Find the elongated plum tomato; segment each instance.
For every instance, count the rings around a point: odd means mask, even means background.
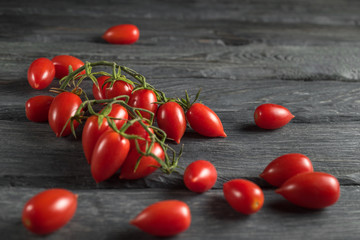
[[[39,58],[34,61],[33,61],[28,70],[27,75],[28,81],[31,87],[38,90],[43,89],[49,86],[54,78],[55,74],[55,69],[54,65],[52,61],[46,58]]]
[[[319,172],[310,172],[306,173],[302,173],[295,176],[286,181],[280,188],[276,190],[276,193],[280,194],[289,201],[296,205],[306,208],[313,209],[319,209],[327,207],[336,203],[339,198],[340,194],[340,186],[338,180],[333,176],[327,173]]]
[[[29,99],[27,101],[25,104],[25,110],[28,120],[35,122],[47,122],[48,120],[48,114],[50,106],[54,98],[54,97],[50,96],[40,95],[41,96],[36,96]]]
[[[63,92],[56,96],[50,106],[48,118],[49,124],[52,129],[55,133],[57,137],[64,136],[68,136],[71,132],[71,128],[69,119],[74,116],[77,110],[80,106],[82,102],[79,96],[73,93],[67,92]],[[80,124],[75,120],[73,120],[74,129]],[[62,130],[66,124],[64,131]]]
[[[226,133],[224,131],[223,126],[220,119],[216,114],[214,111],[213,111],[208,107],[200,103],[194,103],[189,109],[186,113],[186,117],[192,129],[193,129],[198,133],[204,136],[211,137],[227,137]]]
[[[77,206],[77,195],[76,195],[69,191],[64,189],[50,189],[42,192],[36,195],[29,200],[25,205],[22,214],[22,221],[25,227],[33,233],[42,235],[51,233],[57,230],[62,227],[68,223],[75,213]]]
[[[107,76],[101,76],[97,79],[99,87],[99,89],[94,83],[92,89],[93,95],[96,100],[106,99],[105,94],[105,86],[103,86],[106,80],[107,80],[111,77]]]
[[[149,142],[151,141],[149,134],[145,129],[139,122],[134,122],[125,132],[126,134],[138,136],[145,140],[137,139],[130,139],[130,145],[131,149],[136,147],[135,140],[140,145],[146,142],[146,141]],[[152,128],[148,128],[151,133],[154,133],[154,131]],[[148,126],[149,124],[145,121],[143,121],[144,124]]]
[[[167,138],[172,139],[177,143],[179,144],[181,139],[185,132],[186,128],[186,118],[184,112],[182,108],[178,103],[174,102],[167,102],[159,107],[159,108],[156,115],[157,121],[159,128],[163,130],[167,134]]]
[[[215,167],[209,161],[203,160],[198,160],[193,162],[189,165],[187,167],[185,170],[183,178],[186,186],[190,191],[201,193],[207,191],[213,187],[216,182],[217,178],[217,172]]]
[[[260,175],[260,176],[269,183],[274,186],[280,187],[285,181],[298,174],[306,172],[313,172],[313,167],[311,162],[309,158],[302,154],[296,153],[289,153],[291,154],[286,154],[279,157],[275,159],[271,162],[268,165]]]
[[[90,165],[91,163],[91,159],[94,147],[99,138],[104,132],[110,128],[106,119],[104,118],[100,127],[98,121],[98,116],[92,115],[87,119],[84,127],[82,133],[82,144],[84,153],[87,160]],[[118,104],[113,104],[111,111],[108,116],[111,117],[124,119],[122,120],[114,120],[116,126],[119,130],[128,118],[128,114],[125,108]]]
[[[91,161],[91,172],[94,179],[97,183],[105,180],[109,178],[120,168],[127,156],[130,148],[129,140],[125,138],[111,129],[102,134],[96,143],[92,154]]]
[[[157,98],[155,93],[151,90],[147,89],[141,89],[134,91],[131,95],[128,105],[132,107],[145,109],[151,112],[155,115],[157,110],[158,105],[154,102],[157,102]],[[143,118],[150,119],[151,117],[150,113],[144,111],[140,111],[141,114]]]
[[[112,84],[108,83],[104,86],[104,90],[105,98],[108,99],[114,98],[122,95],[126,95],[130,97],[133,90],[133,86],[130,84],[126,82],[121,80],[116,80],[112,87],[109,86]],[[119,98],[119,100],[124,100],[125,102],[125,98]]]
[[[254,183],[250,181],[243,179],[235,179],[225,183],[223,186],[223,190],[225,198],[232,208],[241,213],[248,215],[255,213],[261,209],[263,205],[264,201],[264,196],[262,191],[260,187]]]
[[[120,174],[119,179],[138,179],[143,178],[149,175],[154,172],[157,168],[161,166],[159,162],[155,158],[148,156],[139,157],[142,156],[138,152],[136,148],[132,148],[123,165]],[[161,160],[164,161],[165,155],[163,150],[159,143],[155,143],[150,151]],[[144,143],[140,146],[140,150],[144,152],[146,149],[146,143]],[[137,162],[140,157],[140,162],[138,166],[134,172],[135,168]]]
[[[130,223],[145,232],[152,235],[157,236],[164,237],[168,237],[176,235],[188,229],[191,223],[191,213],[189,208],[187,204],[181,201],[175,200],[167,200],[165,201],[160,201],[151,205],[146,208],[135,217]]]
[[[102,38],[109,43],[114,44],[132,44],[136,42],[139,38],[140,32],[139,34],[139,30],[135,25],[129,24],[122,24],[120,25],[112,26],[103,34]]]
[[[267,103],[268,104],[263,104],[257,107],[254,114],[254,119],[257,126],[264,129],[277,129],[282,127],[289,123],[294,117],[288,109],[280,105],[273,104]]]
[[[69,67],[71,64],[73,71],[74,71],[83,66],[84,64],[81,60],[75,57],[68,55],[58,55],[53,58],[52,61],[55,67],[55,77],[59,79],[60,79],[69,74]],[[85,74],[85,70],[80,73],[81,74]]]

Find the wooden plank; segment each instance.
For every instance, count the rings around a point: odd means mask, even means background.
[[[193,161],[199,159],[205,159],[213,162],[219,173],[219,183],[217,187],[221,187],[223,182],[233,178],[241,177],[250,179],[262,185],[267,185],[259,180],[258,176],[270,161],[283,154],[297,152],[307,155],[313,162],[316,171],[326,171],[338,177],[342,184],[359,184],[359,174],[360,164],[357,157],[359,150],[359,134],[357,122],[334,122],[330,124],[300,123],[294,122],[283,128],[275,131],[266,131],[259,129],[251,122],[242,122],[235,116],[239,113],[219,112],[219,116],[223,119],[225,129],[228,133],[228,138],[205,138],[189,130],[182,142],[185,147],[183,156],[180,164],[183,168]],[[22,125],[10,122],[0,125],[2,132],[7,133],[7,138],[1,139],[1,146],[7,146],[2,152],[0,176],[4,179],[1,180],[3,186],[51,186],[56,182],[63,182],[61,186],[70,187],[75,181],[83,187],[88,183],[90,188],[98,187],[91,178],[90,171],[83,154],[80,140],[75,140],[71,137],[56,139],[54,134],[46,124],[37,124],[25,121]],[[157,187],[182,186],[181,177],[177,175],[166,177],[156,175],[148,179],[135,182],[135,187]],[[115,178],[111,181],[98,186],[110,187],[114,184],[127,185],[132,186],[133,183],[121,183]],[[21,149],[9,146],[22,146]],[[341,143],[341,151],[339,151],[339,143]],[[46,177],[49,181],[42,181]]]
[[[297,207],[288,202],[271,190],[264,190],[265,202],[263,208],[256,214],[249,216],[242,215],[234,211],[223,198],[222,190],[211,190],[203,194],[195,194],[185,190],[163,190],[154,188],[141,191],[136,189],[130,190],[120,188],[111,190],[73,190],[78,196],[78,207],[74,218],[63,228],[53,234],[47,236],[46,239],[154,239],[131,225],[129,221],[148,205],[161,200],[176,199],[186,202],[190,207],[192,214],[192,222],[190,228],[185,232],[177,236],[176,239],[296,239],[356,239],[360,233],[360,226],[359,203],[353,200],[360,198],[360,188],[356,186],[342,186],[341,191],[341,197],[335,205],[322,210],[308,210]],[[0,187],[0,203],[2,210],[0,221],[1,233],[9,239],[38,239],[38,237],[28,232],[21,224],[21,213],[23,206],[29,198],[43,189],[39,188],[16,188]]]

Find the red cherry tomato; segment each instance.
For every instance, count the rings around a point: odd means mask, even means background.
[[[48,118],[49,124],[52,129],[55,133],[57,137],[64,136],[68,136],[71,132],[70,122],[68,121],[76,112],[82,102],[79,96],[75,94],[68,92],[63,92],[56,96],[50,106]],[[73,120],[74,127],[76,128],[79,124],[77,121]],[[67,126],[63,132],[62,131],[65,125]]]
[[[173,236],[182,232],[188,229],[191,223],[191,213],[189,208],[187,204],[181,201],[175,200],[168,200],[164,201],[161,201],[153,204],[144,209],[141,213],[136,216],[130,223],[145,232],[152,235],[157,236],[166,237]]]
[[[148,133],[139,122],[136,122],[130,126],[125,132],[126,134],[139,136],[140,137],[146,140],[133,139],[129,140],[130,142],[130,147],[132,148],[136,148],[135,141],[137,141],[139,145],[140,145],[146,141],[151,141],[151,139]],[[149,129],[151,133],[154,133],[153,129],[151,128]],[[145,125],[149,125],[147,122],[143,121]]]
[[[25,227],[32,232],[36,234],[48,234],[54,232],[68,223],[75,213],[77,206],[77,196],[71,192],[67,190],[63,189],[50,189],[42,192],[36,195],[29,200],[25,205],[22,214],[22,221]]]
[[[260,176],[269,183],[274,186],[280,187],[285,181],[298,174],[306,172],[313,172],[313,167],[311,162],[309,158],[302,154],[296,153],[289,153],[291,154],[286,154],[275,159],[271,162],[269,164],[260,175]]]
[[[31,121],[36,122],[47,122],[48,120],[48,114],[50,106],[54,98],[55,97],[49,96],[39,95],[41,96],[36,96],[29,99],[27,101],[25,105],[25,109],[27,118]]]
[[[43,89],[49,86],[51,83],[54,77],[55,73],[55,68],[53,62],[46,58],[40,58],[33,61],[28,70],[27,75],[28,81],[31,87],[35,89]]]
[[[105,180],[109,178],[120,168],[127,156],[130,148],[129,140],[125,138],[111,129],[102,134],[95,145],[92,155],[91,160],[91,172],[94,179],[97,183]]]
[[[154,102],[157,102],[157,98],[155,93],[151,90],[147,89],[139,89],[132,93],[130,99],[128,103],[130,107],[140,108],[148,110],[156,114],[157,108],[157,104]],[[143,111],[140,111],[141,114],[143,118],[150,119],[151,115],[147,112]]]
[[[84,64],[81,60],[75,57],[68,55],[58,55],[53,58],[52,61],[55,67],[55,77],[59,79],[60,79],[69,74],[69,71],[68,71],[70,64],[72,67],[73,71],[74,71],[83,66]],[[81,74],[85,74],[85,70],[80,73]]]
[[[193,162],[189,165],[187,167],[185,170],[183,179],[186,186],[190,191],[201,193],[207,191],[213,187],[216,182],[217,178],[217,172],[215,167],[208,161],[202,160],[198,160]]]
[[[98,116],[94,115],[88,118],[83,129],[82,136],[82,144],[85,156],[89,164],[91,164],[91,158],[93,151],[95,145],[99,138],[104,132],[110,128],[106,119],[104,118],[100,127],[98,124]],[[113,104],[112,109],[108,116],[116,118],[121,118],[125,120],[114,120],[115,124],[119,130],[128,118],[128,114],[125,108],[117,104]]]
[[[188,121],[192,129],[193,129],[198,133],[204,136],[211,137],[225,137],[227,136],[225,132],[224,131],[221,121],[214,111],[213,111],[208,107],[200,103],[194,103],[189,109],[186,114],[187,121]]]
[[[148,156],[144,156],[140,158],[140,163],[135,171],[135,167],[137,162],[141,155],[138,153],[136,148],[133,148],[128,155],[121,169],[120,175],[120,179],[138,179],[143,178],[149,175],[154,172],[157,168],[161,166],[153,157]],[[158,143],[155,143],[151,151],[153,154],[162,160],[164,160],[165,156],[164,151]],[[147,145],[143,143],[140,147],[141,151],[145,151]]]
[[[139,30],[135,25],[129,24],[120,24],[122,25],[117,25],[110,28],[103,34],[102,38],[106,41],[112,44],[132,44],[136,42],[139,38],[140,32],[139,34]]]
[[[172,139],[177,143],[180,143],[180,141],[185,132],[186,128],[186,118],[184,112],[182,108],[178,103],[174,102],[167,102],[159,107],[156,117],[157,117],[157,122],[160,129],[164,130],[167,135],[167,138]]]
[[[327,207],[336,203],[339,198],[340,194],[340,186],[338,180],[333,176],[329,174],[321,172],[309,172],[296,175],[285,182],[280,188],[276,190],[276,193],[279,193],[289,201],[296,205],[306,208],[315,209],[319,209]]]
[[[109,83],[104,86],[104,89],[105,97],[108,99],[114,98],[118,96],[125,95],[129,96],[130,97],[133,90],[133,86],[130,84],[124,81],[119,80],[115,82],[111,88]],[[118,100],[124,100],[125,102],[125,98],[121,98]]]
[[[288,109],[280,105],[272,104],[268,103],[270,104],[263,104],[257,107],[254,114],[255,124],[261,128],[268,129],[277,129],[282,127],[289,123],[294,117]]]
[[[107,79],[108,80],[110,77],[108,76],[102,76],[97,79],[99,87],[98,89],[94,83],[92,89],[93,95],[96,100],[106,99],[105,94],[105,89],[103,85]]]
[[[264,196],[262,191],[260,187],[254,183],[250,181],[243,179],[235,179],[225,183],[223,186],[223,190],[225,198],[232,208],[241,213],[248,215],[255,213],[261,209],[263,205],[264,201]]]

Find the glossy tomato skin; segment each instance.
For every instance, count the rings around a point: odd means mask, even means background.
[[[107,76],[102,76],[97,79],[99,87],[98,89],[94,83],[92,89],[93,95],[96,100],[106,99],[105,94],[105,86],[103,86],[106,80],[107,80],[111,77]]]
[[[189,109],[186,113],[186,117],[192,129],[193,129],[198,133],[204,136],[211,137],[225,137],[227,136],[225,132],[224,131],[223,126],[220,119],[214,111],[213,111],[208,107],[200,103],[194,103]]]
[[[161,201],[153,204],[144,209],[141,213],[134,218],[130,223],[143,231],[147,233],[155,236],[168,237],[176,235],[188,229],[191,223],[191,214],[190,209],[187,204],[181,201],[175,200],[167,200],[165,201]]]
[[[50,106],[54,98],[54,97],[50,96],[40,95],[41,96],[36,96],[29,99],[27,101],[25,104],[25,110],[28,120],[35,122],[47,122],[48,120],[48,114]]]
[[[39,58],[32,62],[32,63],[28,69],[27,75],[28,81],[31,87],[38,90],[43,89],[49,86],[54,78],[55,74],[55,69],[54,65],[51,60],[50,60],[46,58]]]
[[[110,128],[106,119],[104,118],[101,125],[99,127],[98,120],[98,116],[93,115],[88,118],[83,129],[82,136],[82,144],[85,156],[89,164],[91,164],[91,158],[93,151],[95,145],[99,138],[104,132]],[[128,114],[126,110],[123,106],[117,104],[113,104],[112,109],[108,116],[116,118],[121,118],[125,120],[115,120],[115,124],[119,130],[128,118]]]
[[[209,161],[203,160],[197,160],[188,165],[184,173],[183,179],[186,186],[189,190],[194,192],[201,193],[207,191],[213,187],[216,182],[217,178],[217,173],[216,169],[213,164],[212,165]]]
[[[181,139],[185,132],[186,128],[186,119],[185,114],[182,107],[177,103],[175,102],[167,102],[159,107],[156,117],[158,125],[160,129],[164,130],[167,135],[167,138],[172,139],[177,143],[179,144]]]
[[[291,154],[286,154],[279,157],[275,159],[271,162],[268,165],[260,175],[260,176],[269,183],[274,186],[280,187],[285,181],[298,174],[306,172],[313,172],[313,168],[312,164],[310,160],[307,156],[297,153],[289,153]]]
[[[154,172],[157,168],[161,166],[154,158],[149,156],[145,156],[141,157],[140,162],[135,172],[134,171],[137,161],[141,155],[138,153],[136,148],[132,148],[125,161],[121,169],[119,179],[138,179],[143,178],[149,175]],[[165,155],[163,150],[159,144],[155,143],[150,153],[152,153],[163,161],[164,161]],[[146,146],[146,142],[139,146],[141,150],[145,152]]]
[[[84,64],[81,60],[75,57],[68,55],[58,55],[53,58],[52,61],[55,67],[55,77],[59,79],[60,79],[69,74],[69,71],[68,71],[70,64],[72,67],[73,71],[74,71],[83,66]],[[85,74],[85,70],[80,73],[81,74]]]
[[[150,111],[156,115],[157,107],[159,106],[154,102],[157,102],[157,98],[155,93],[151,90],[147,89],[141,89],[134,91],[131,95],[128,105],[132,107],[145,109]],[[140,111],[141,114],[143,118],[150,119],[151,117],[150,113],[142,111]]]
[[[122,95],[126,95],[130,97],[133,90],[133,86],[130,84],[124,81],[119,80],[115,82],[111,88],[109,83],[104,86],[104,91],[106,99],[109,99],[117,97]],[[119,100],[124,100],[125,102],[125,98],[119,98]]]
[[[277,129],[282,127],[289,123],[294,117],[288,109],[280,105],[267,103],[268,104],[263,104],[257,107],[254,114],[254,119],[257,126],[264,129]]]
[[[79,96],[73,93],[67,92],[63,92],[56,96],[50,106],[48,118],[49,124],[52,129],[55,133],[57,137],[63,136],[67,136],[71,134],[70,121],[67,125],[66,124],[68,120],[73,116],[74,116],[77,110],[80,106],[82,102]],[[73,120],[74,128],[76,128],[79,124],[77,121]],[[62,133],[63,127],[66,125],[66,128]]]
[[[77,206],[77,196],[71,192],[67,190],[63,189],[50,189],[42,192],[36,195],[29,200],[25,205],[22,214],[22,221],[25,227],[33,233],[42,235],[51,233],[57,230],[62,227],[68,223],[75,213]]]
[[[126,134],[139,136],[140,137],[144,139],[144,140],[137,139],[133,139],[129,140],[130,142],[130,147],[132,148],[136,148],[135,141],[140,145],[146,142],[146,141],[150,142],[151,140],[150,136],[149,134],[139,122],[136,122],[130,126],[125,132]],[[152,128],[148,128],[151,133],[154,133],[154,131]],[[144,124],[148,126],[150,125],[147,122],[143,121]]]
[[[103,34],[102,38],[109,43],[114,44],[132,44],[136,42],[139,38],[140,32],[139,34],[139,30],[135,25],[129,24],[120,24],[122,25],[117,25],[110,28]]]
[[[336,203],[340,196],[340,186],[338,180],[333,176],[327,173],[319,172],[309,172],[296,175],[285,182],[276,192],[280,194],[289,201],[296,205],[306,208],[313,209],[319,209],[327,207]]]
[[[254,183],[250,181],[243,179],[235,179],[225,183],[223,186],[223,190],[225,198],[232,208],[241,213],[248,215],[255,213],[261,209],[263,205],[264,201],[264,196],[262,191],[260,187]]]
[[[123,137],[119,134],[112,130],[108,130],[104,133],[103,133],[95,144],[91,159],[91,172],[94,180],[98,183],[105,180],[109,178],[120,168],[127,156],[130,148],[129,140]]]

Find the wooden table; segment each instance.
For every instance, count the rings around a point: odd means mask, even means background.
[[[360,159],[360,113],[359,109],[360,71],[360,3],[356,1],[324,0],[316,1],[265,1],[142,1],[61,1],[55,2],[34,0],[30,1],[13,0],[0,2],[0,130],[1,134],[0,181],[0,231],[2,239],[39,239],[23,227],[21,221],[22,209],[27,200],[40,191],[50,188],[66,188],[79,195],[77,213],[68,225],[42,239],[150,239],[151,237],[129,224],[129,220],[148,205],[161,200],[178,199],[186,202],[192,210],[192,223],[190,228],[175,239],[358,239],[360,232]],[[48,89],[36,91],[27,84],[27,70],[32,61],[41,57],[51,58],[63,54],[69,54],[90,62],[103,60],[112,61],[133,68],[147,77],[148,81],[171,96],[182,97],[186,88],[192,96],[201,87],[201,100],[218,114],[223,123],[228,138],[205,138],[188,129],[182,141],[184,153],[179,165],[183,167],[198,159],[207,159],[217,167],[218,180],[214,188],[203,194],[192,193],[184,187],[181,174],[164,175],[158,172],[144,179],[133,181],[121,181],[116,176],[98,185],[94,182],[82,151],[81,140],[72,137],[56,138],[49,126],[28,121],[25,115],[24,104],[29,97],[48,93]],[[312,160],[315,170],[327,172],[337,177],[341,185],[341,197],[336,204],[323,210],[313,211],[294,206],[275,193],[274,188],[258,177],[268,163],[279,156],[291,152],[303,153]],[[263,188],[266,202],[260,212],[251,216],[244,216],[234,211],[224,199],[221,185],[234,178],[243,178],[253,181]],[[269,102],[284,105],[296,116],[286,127],[272,131],[261,130],[253,124],[253,112],[258,105]],[[140,28],[141,36],[139,41],[132,45],[112,45],[104,42],[100,37],[109,26],[131,22]],[[91,94],[91,84],[87,81],[82,87]],[[175,149],[180,147],[169,142]],[[58,86],[55,80],[51,86]]]

